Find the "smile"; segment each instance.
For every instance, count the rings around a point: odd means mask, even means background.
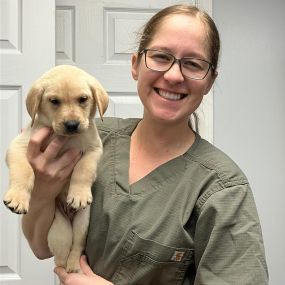
[[[165,99],[169,100],[176,101],[180,100],[186,97],[187,95],[188,94],[178,93],[174,93],[166,91],[156,88],[154,88],[155,92],[160,96]]]

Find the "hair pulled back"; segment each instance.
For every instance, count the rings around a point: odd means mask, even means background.
[[[140,53],[143,49],[147,48],[157,32],[162,22],[168,17],[174,15],[180,14],[193,17],[198,17],[205,25],[206,29],[206,33],[207,47],[209,50],[210,60],[216,70],[218,63],[220,47],[220,40],[219,33],[215,24],[211,17],[205,12],[201,10],[194,6],[185,4],[180,4],[176,5],[170,6],[161,10],[153,16],[150,19],[145,25],[140,38],[139,42],[138,53]]]

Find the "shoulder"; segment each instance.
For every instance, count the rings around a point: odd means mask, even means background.
[[[199,184],[199,196],[196,203],[197,208],[200,209],[206,204],[209,199],[218,198],[227,200],[228,195],[243,197],[245,195],[251,195],[251,191],[247,177],[236,163],[230,157],[217,147],[198,136],[193,146],[185,155],[185,157],[188,161],[188,165],[189,169],[195,169],[194,174],[196,182]]]
[[[140,119],[136,118],[129,118],[125,119],[112,117],[106,117],[102,119],[104,120],[98,119],[96,119],[96,124],[99,134],[102,140],[107,134],[119,135],[131,135],[131,134],[135,128],[138,123]]]
[[[207,141],[198,136],[196,141],[194,145],[186,154],[187,159],[195,163],[201,167],[215,174],[220,183],[225,187],[232,186],[240,184],[248,184],[247,178],[243,172],[237,164],[230,157],[217,147],[213,145]]]

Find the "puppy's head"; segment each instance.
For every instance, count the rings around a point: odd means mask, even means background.
[[[101,119],[108,105],[108,95],[102,86],[94,77],[77,67],[65,65],[61,65],[54,68],[47,72],[39,79],[35,83],[30,90],[27,97],[26,102],[27,109],[32,119],[32,126],[36,120],[43,125],[52,127],[55,133],[61,135],[74,135],[83,132],[89,128],[91,122],[94,118],[97,109],[98,108]]]

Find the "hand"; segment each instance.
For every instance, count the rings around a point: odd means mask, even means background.
[[[35,178],[34,188],[35,187],[37,191],[33,191],[33,195],[38,197],[47,201],[54,199],[59,193],[71,174],[75,165],[81,157],[80,150],[72,148],[68,150],[59,156],[60,151],[69,138],[61,136],[56,136],[48,143],[51,133],[51,128],[44,127],[35,132],[30,139],[27,150],[27,157],[29,162],[34,170]],[[49,188],[49,192],[45,190]]]
[[[86,256],[82,255],[80,259],[80,264],[82,272],[83,273],[67,273],[65,269],[61,267],[56,267],[54,270],[61,282],[61,285],[112,285],[114,284],[101,277],[93,273],[93,272],[87,263],[87,261]]]

